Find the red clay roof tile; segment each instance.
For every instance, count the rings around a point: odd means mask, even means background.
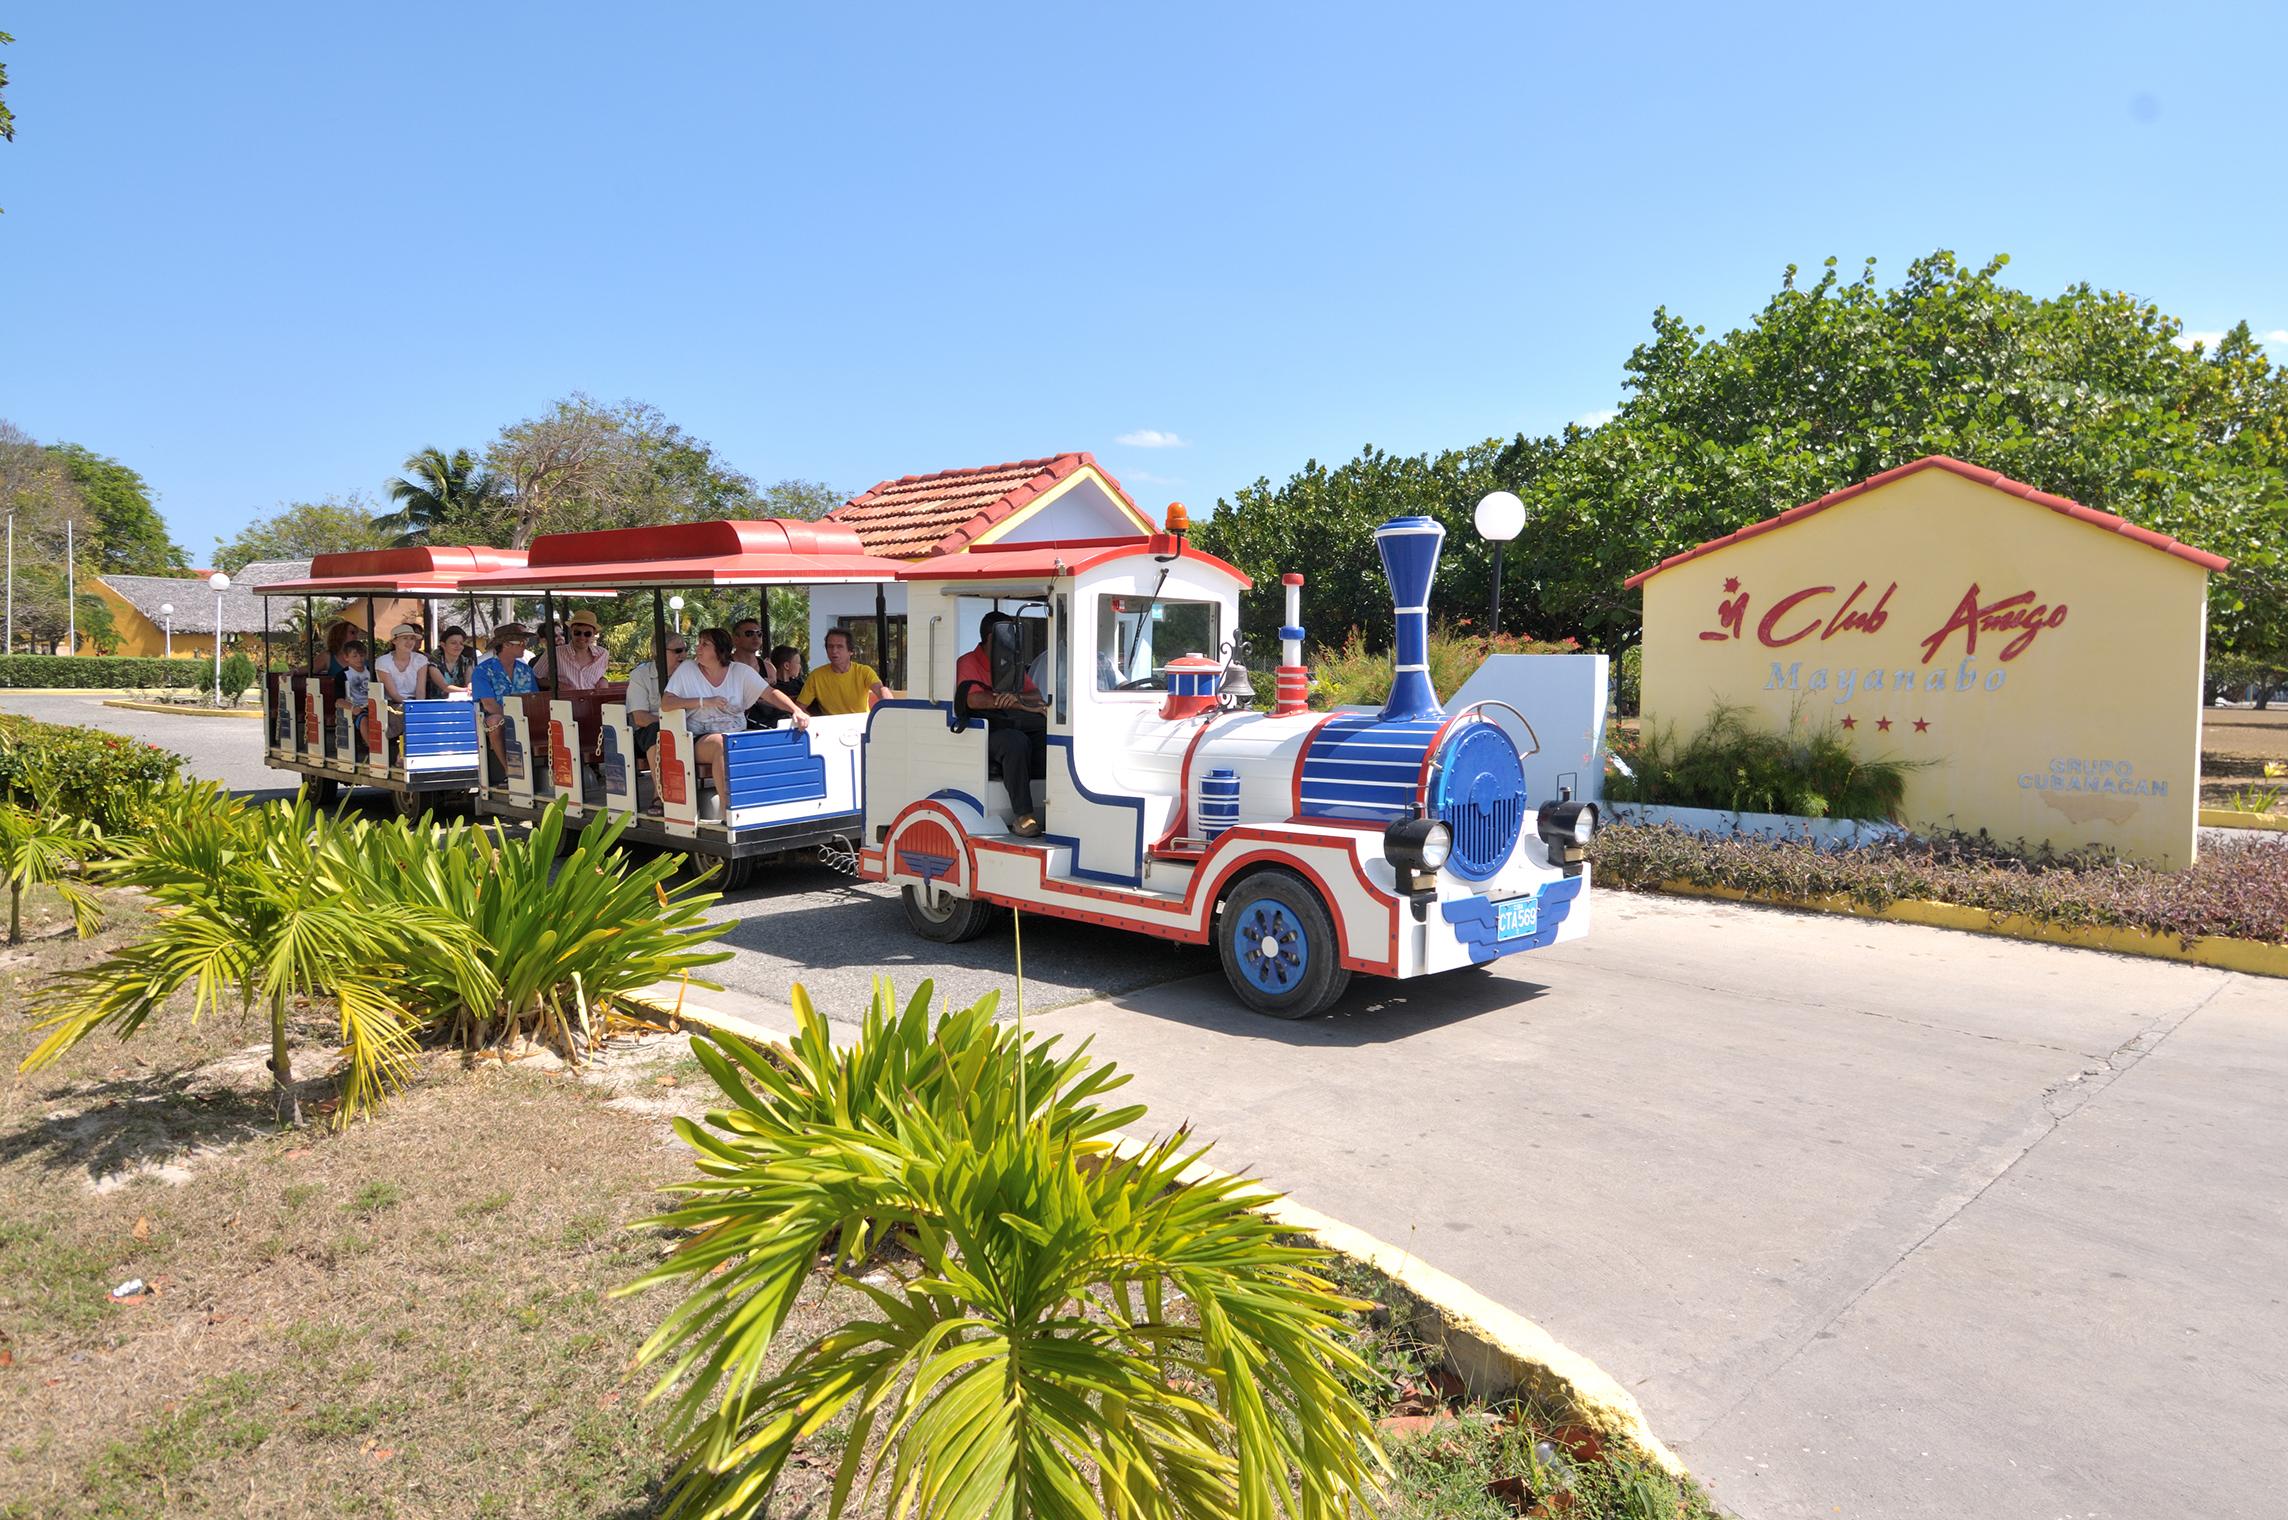
[[[989,466],[907,476],[880,483],[829,514],[829,519],[855,530],[869,554],[910,560],[962,550],[995,524],[1008,518],[1079,469],[1091,467],[1130,509],[1136,505],[1119,484],[1089,453],[1079,452]]]

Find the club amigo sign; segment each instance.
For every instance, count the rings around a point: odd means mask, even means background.
[[[1922,761],[1907,782],[1905,821],[2069,847],[2097,843],[2159,866],[2181,867],[2193,859],[2199,776],[2199,711],[2205,639],[2206,577],[2227,560],[1953,459],[1932,456],[1672,557],[1629,581],[1646,600],[1642,700],[1646,724],[1691,733],[1719,703],[1743,707],[1800,732],[1831,726],[1866,756]]]

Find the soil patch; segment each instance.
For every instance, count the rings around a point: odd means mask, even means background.
[[[2224,808],[2232,795],[2252,788],[2288,792],[2288,780],[2265,780],[2264,764],[2288,764],[2288,709],[2272,709],[2261,712],[2249,709],[2205,708],[2202,713],[2202,762],[2201,805]]]

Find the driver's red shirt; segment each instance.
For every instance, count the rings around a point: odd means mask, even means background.
[[[990,654],[983,642],[958,658],[954,675],[957,693],[964,683],[974,681],[989,690],[993,690]],[[1032,683],[1028,677],[1023,683],[1021,694],[1037,694]]]

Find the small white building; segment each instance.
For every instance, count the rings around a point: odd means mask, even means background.
[[[884,481],[827,515],[855,532],[869,554],[917,562],[993,543],[1088,542],[1153,533],[1157,525],[1090,453],[1080,452],[982,467],[950,470]],[[877,658],[875,588],[868,586],[813,587],[810,602],[810,663],[824,661],[823,636],[833,628],[848,629],[860,661],[874,666],[893,689],[907,688],[907,585],[886,588],[890,648],[886,659]],[[952,635],[963,650],[975,642],[985,606],[965,602]],[[913,594],[932,595],[927,584]]]

